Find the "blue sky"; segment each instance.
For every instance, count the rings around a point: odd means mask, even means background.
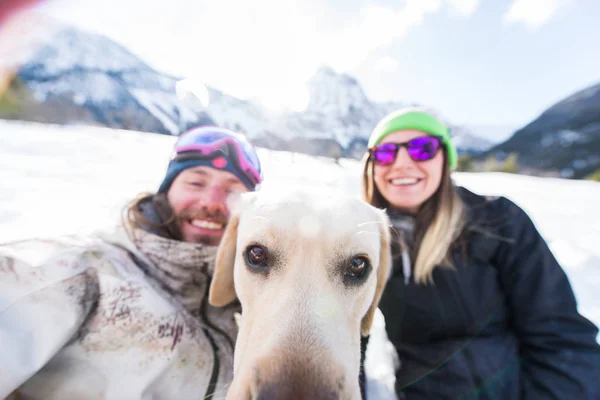
[[[530,121],[546,108],[567,95],[600,81],[599,23],[600,2],[596,0],[255,0],[174,0],[170,2],[142,0],[48,0],[42,9],[51,15],[90,30],[105,34],[123,44],[155,67],[166,72],[203,81],[241,98],[258,98],[271,108],[301,108],[307,98],[305,83],[321,64],[357,77],[370,99],[418,102],[434,107],[454,123],[474,125],[518,127]]]
[[[398,65],[393,69],[377,74],[371,73],[368,63],[363,64],[357,71],[367,89],[374,97],[387,99],[406,98],[434,105],[454,119],[474,124],[519,125],[529,121],[549,106],[575,91],[600,81],[600,25],[597,20],[600,15],[600,2],[586,1],[573,2],[561,9],[545,23],[532,28],[524,23],[506,23],[502,17],[511,4],[507,1],[486,1],[468,18],[459,18],[443,13],[433,15],[422,25],[388,47],[379,49],[375,57],[388,55],[394,57]]]

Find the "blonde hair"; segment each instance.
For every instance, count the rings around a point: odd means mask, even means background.
[[[435,268],[440,265],[451,267],[455,267],[451,254],[452,246],[461,235],[465,224],[464,205],[456,191],[450,176],[450,170],[447,159],[445,152],[441,182],[435,193],[423,203],[416,215],[414,248],[410,252],[415,255],[414,270],[414,281],[422,284],[433,283],[432,275]],[[385,199],[376,186],[374,179],[374,164],[368,152],[363,159],[363,173],[362,188],[364,200],[376,207],[385,209],[393,206]],[[392,235],[398,240],[398,233],[392,230]]]

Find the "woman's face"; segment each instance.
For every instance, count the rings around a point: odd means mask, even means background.
[[[398,150],[394,162],[388,165],[374,165],[374,179],[376,186],[381,194],[392,206],[414,214],[419,210],[420,206],[434,194],[440,185],[442,175],[444,159],[444,150],[441,145],[434,157],[426,161],[414,161],[409,155],[405,146]],[[417,137],[428,136],[424,132],[413,130],[400,130],[387,135],[379,144],[390,143],[405,143]]]

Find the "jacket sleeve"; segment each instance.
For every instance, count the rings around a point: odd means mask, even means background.
[[[79,257],[67,256],[58,256],[40,265],[29,263],[17,257],[6,248],[0,248],[0,399],[4,398],[16,390],[39,370],[62,348],[75,336],[98,298],[97,281],[95,273],[84,265]]]
[[[515,204],[506,199],[500,199],[505,202],[504,215],[506,219],[500,234],[509,240],[501,244],[497,257],[501,280],[506,292],[511,312],[511,322],[519,339],[521,363],[521,399],[598,399],[600,395],[600,347],[597,341],[598,328],[578,312],[575,296],[567,277],[528,215]]]

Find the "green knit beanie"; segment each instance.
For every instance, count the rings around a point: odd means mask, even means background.
[[[450,136],[449,129],[441,122],[429,113],[412,109],[403,109],[389,114],[380,121],[371,133],[368,143],[368,149],[380,143],[383,138],[390,133],[401,130],[418,130],[441,138],[446,148],[449,167],[453,170],[455,169],[458,157],[456,148],[452,143]]]

